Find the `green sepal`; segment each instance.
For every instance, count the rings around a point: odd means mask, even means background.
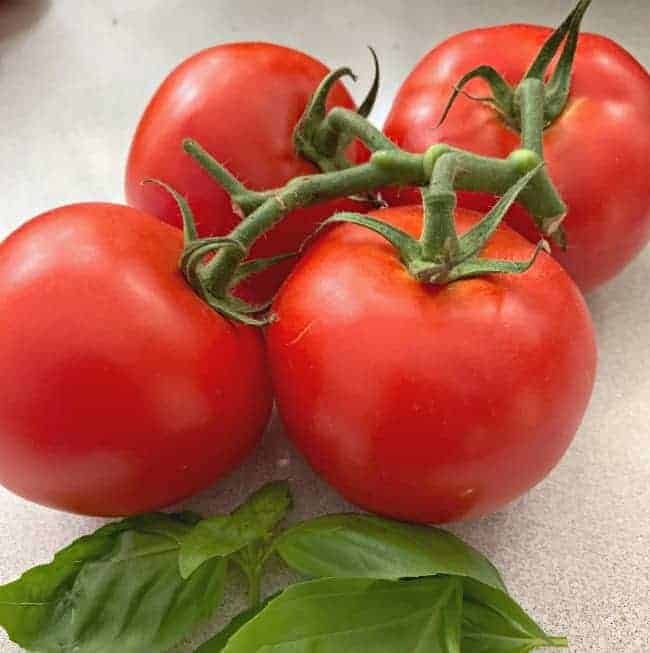
[[[223,237],[212,237],[214,238],[197,239],[184,248],[179,263],[180,270],[190,285],[200,296],[205,298],[208,292],[206,282],[202,273],[203,259],[210,253],[218,250],[224,247],[235,247],[245,254],[246,250],[240,242],[234,239]]]
[[[572,13],[572,19],[563,50],[552,76],[545,89],[544,113],[546,124],[550,123],[561,113],[565,106],[569,95],[573,65],[582,20],[592,0],[581,0]]]
[[[357,109],[357,113],[364,118],[368,117],[374,107],[377,97],[380,84],[380,70],[378,58],[376,52],[372,46],[367,46],[370,52],[373,60],[374,72],[372,85],[363,101]]]
[[[332,87],[342,78],[347,76],[356,81],[357,77],[349,67],[342,67],[330,72],[322,81],[312,96],[294,130],[293,138],[295,150],[302,156],[317,165],[323,172],[335,170],[336,166],[321,154],[316,144],[318,140],[318,132],[327,114],[327,100]]]
[[[176,202],[182,216],[184,240],[186,245],[196,240],[198,236],[195,219],[192,211],[185,197],[168,184],[160,180],[152,178],[142,180],[141,184],[153,183],[163,188],[171,195]]]
[[[230,287],[236,286],[237,284],[251,276],[258,274],[268,269],[281,262],[297,256],[298,252],[289,252],[266,258],[260,258],[246,261],[240,264],[230,283]]]
[[[577,5],[562,23],[548,38],[538,53],[525,75],[523,79],[532,78],[543,80],[548,67],[552,61],[569,31],[572,27],[576,16],[580,16],[580,21],[591,1],[592,0],[579,0]]]
[[[526,261],[513,261],[497,259],[473,258],[468,260],[453,268],[442,278],[430,278],[431,282],[450,282],[495,273],[520,274],[525,272],[532,267],[541,251],[549,252],[547,241],[542,240],[537,245],[534,254]]]
[[[257,314],[267,309],[271,304],[273,300],[269,300],[252,304],[236,296],[227,296],[228,302],[233,309],[244,314],[251,315]]]
[[[225,317],[252,326],[262,327],[267,325],[273,320],[273,316],[264,316],[259,318],[250,316],[266,309],[266,304],[257,306],[251,305],[238,298],[231,296],[219,298],[208,295],[203,297],[206,302],[216,311]]]
[[[357,109],[356,113],[363,118],[367,118],[371,112],[376,102],[380,81],[380,71],[378,58],[374,49],[370,46],[368,46],[372,56],[374,69],[373,82],[366,96]],[[344,131],[338,134],[338,139],[335,152],[332,157],[337,169],[347,168],[351,165],[345,156],[345,152],[354,139],[354,135]],[[314,142],[318,150],[323,134],[314,134]],[[325,138],[330,137],[329,133]]]
[[[456,84],[452,93],[444,109],[436,128],[442,125],[459,94],[464,93],[463,89],[467,83],[476,78],[482,78],[489,84],[493,96],[484,98],[477,98],[473,96],[467,96],[474,100],[491,103],[510,122],[514,114],[514,90],[500,74],[497,70],[490,66],[486,65],[481,65],[465,74]]]
[[[458,259],[453,263],[460,263],[478,254],[485,246],[489,239],[500,224],[508,211],[518,196],[538,172],[544,167],[544,163],[540,162],[534,168],[523,175],[505,193],[485,216],[459,239],[459,247],[460,253]]]
[[[198,238],[190,242],[184,249],[181,255],[180,262],[180,267],[183,269],[192,262],[196,263],[208,254],[221,248],[231,246],[236,248],[245,253],[246,251],[242,243],[235,239],[227,237],[207,237],[205,238]]]
[[[321,223],[313,235],[303,244],[303,248],[319,233],[329,225],[339,223],[351,223],[364,227],[373,231],[381,236],[397,249],[403,262],[407,264],[412,260],[418,258],[420,254],[420,243],[410,235],[398,228],[384,222],[365,215],[349,212],[338,213]]]

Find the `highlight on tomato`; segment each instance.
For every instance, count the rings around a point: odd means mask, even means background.
[[[268,420],[272,399],[262,335],[257,327],[227,319],[215,311],[186,281],[177,264],[183,250],[183,234],[177,229],[135,209],[114,204],[88,203],[56,208],[29,221],[0,244],[0,483],[17,494],[50,507],[91,515],[127,515],[166,506],[206,488],[239,464],[258,442]]]
[[[553,253],[585,292],[616,276],[644,247],[650,237],[650,185],[646,177],[650,164],[650,74],[626,49],[605,36],[577,32],[590,0],[581,0],[564,24],[556,32],[543,26],[515,24],[475,29],[452,36],[425,55],[402,84],[384,126],[385,133],[400,147],[413,152],[423,152],[434,142],[469,149],[482,155],[503,157],[519,142],[522,80],[539,79],[544,81],[544,114],[543,153],[551,177],[569,209],[563,225],[567,245],[553,244]],[[540,235],[522,206],[514,206],[505,220],[535,243]],[[487,192],[459,192],[459,205],[483,212],[493,205],[495,197]],[[418,200],[413,189],[385,194],[390,204],[408,204]],[[453,93],[453,107],[448,101]]]
[[[265,190],[282,186],[292,178],[316,172],[316,167],[295,153],[294,131],[312,95],[329,70],[321,62],[297,50],[268,43],[250,42],[218,45],[195,54],[173,70],[153,96],[140,120],[130,148],[125,181],[127,203],[176,226],[181,226],[181,216],[173,198],[141,183],[146,178],[157,178],[169,184],[187,198],[195,213],[200,236],[226,235],[242,219],[241,211],[206,172],[193,164],[180,147],[184,139],[195,139],[216,159],[225,163],[232,174],[252,189]],[[295,252],[318,224],[338,210],[361,210],[360,204],[343,198],[308,208],[299,208],[255,245],[251,256],[266,257]],[[255,302],[269,299],[293,266],[294,259],[287,260],[262,273],[251,283],[243,283],[238,293],[244,298]],[[331,87],[327,107],[354,108],[354,102],[340,81]],[[347,152],[352,161],[360,161],[364,155],[364,150],[354,143]]]

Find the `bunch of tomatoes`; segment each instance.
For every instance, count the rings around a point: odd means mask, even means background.
[[[262,191],[283,186],[293,178],[318,172],[294,147],[293,132],[327,68],[302,52],[266,43],[234,43],[203,50],[177,66],[155,93],[137,127],[126,168],[126,205],[87,203],[56,208],[27,222],[0,245],[0,483],[35,502],[78,513],[108,516],[127,515],[168,505],[208,487],[240,463],[260,441],[275,400],[288,434],[316,471],[355,504],[387,516],[424,522],[441,522],[478,516],[493,511],[534,485],[554,467],[572,440],[588,404],[595,375],[596,355],[593,327],[582,295],[616,275],[644,247],[650,235],[650,78],[646,70],[617,44],[602,36],[583,34],[578,41],[568,102],[543,133],[546,168],[567,205],[565,250],[556,246],[522,274],[487,274],[435,286],[410,276],[395,250],[376,234],[350,223],[324,231],[301,253],[242,281],[235,293],[250,302],[273,300],[270,325],[265,328],[232,320],[213,309],[185,280],[178,263],[183,247],[182,214],[173,196],[143,179],[160,179],[183,196],[195,215],[199,237],[226,236],[242,219],[227,193],[181,149],[182,140],[192,138],[250,188]],[[519,135],[489,102],[475,101],[489,89],[483,79],[472,80],[438,129],[434,129],[459,78],[478,66],[493,66],[509,84],[516,85],[552,31],[539,26],[511,25],[458,33],[429,52],[404,81],[384,127],[384,134],[406,151],[422,152],[438,141],[487,156],[505,157],[518,145]],[[418,190],[413,188],[390,188],[381,194],[390,207],[377,209],[361,198],[342,198],[295,210],[255,242],[251,256],[270,257],[297,251],[323,221],[341,210],[364,212],[417,238],[423,224]],[[523,207],[514,205],[482,254],[502,261],[531,258],[539,235]],[[460,191],[455,217],[458,232],[468,232],[495,202],[494,195]],[[354,109],[354,102],[340,81],[330,92],[327,106]],[[353,163],[367,160],[368,152],[357,142],[346,150]]]

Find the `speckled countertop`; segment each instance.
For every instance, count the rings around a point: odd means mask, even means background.
[[[368,79],[370,69],[365,43],[373,43],[382,58],[384,82],[375,118],[382,121],[396,87],[421,54],[447,34],[482,24],[507,21],[557,23],[568,9],[568,1],[446,0],[410,2],[330,0],[325,13],[317,0],[271,2],[210,0],[138,1],[0,0],[0,237],[45,208],[80,200],[122,200],[122,169],[131,133],[148,98],[168,70],[194,51],[223,40],[271,40],[307,50],[333,66],[348,64]],[[512,593],[549,631],[568,634],[576,653],[642,653],[650,646],[650,296],[650,248],[617,279],[588,298],[597,329],[600,352],[599,375],[589,412],[571,449],[548,479],[506,510],[483,520],[451,527],[487,555],[502,569]],[[296,517],[350,508],[311,473],[287,442],[275,421],[255,455],[230,478],[184,505],[210,515],[230,507],[264,481],[274,477],[291,478],[297,500]],[[56,549],[97,526],[100,521],[62,514],[27,503],[0,488],[0,583],[9,581],[31,565],[48,560]],[[596,1],[585,24],[588,30],[604,32],[623,43],[646,66],[650,60],[647,28],[650,23],[650,5],[647,0]],[[19,651],[0,633],[0,652]]]

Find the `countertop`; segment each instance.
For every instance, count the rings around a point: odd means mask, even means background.
[[[400,3],[387,1],[349,0],[278,2],[203,0],[91,1],[7,0],[0,2],[0,237],[46,208],[82,200],[121,201],[123,166],[133,128],[151,93],[173,65],[201,48],[226,40],[272,40],[305,50],[334,66],[348,64],[362,76],[353,93],[361,98],[372,70],[365,44],[375,45],[383,64],[383,84],[374,119],[381,124],[398,84],[422,54],[448,34],[483,24],[509,21],[557,24],[569,8],[569,2],[446,0]],[[589,410],[571,449],[549,477],[520,500],[489,518],[451,526],[453,530],[485,553],[500,567],[513,594],[549,632],[568,634],[573,652],[640,653],[650,645],[650,342],[649,248],[615,280],[587,298],[596,325],[600,356],[598,378]],[[258,452],[239,470],[213,488],[183,504],[210,515],[228,508],[263,482],[274,477],[290,478],[297,500],[296,517],[350,508],[308,470],[273,422]],[[102,522],[56,512],[29,503],[0,488],[0,583],[8,582],[32,565],[49,560],[54,551]],[[616,3],[596,0],[586,20],[586,30],[604,33],[619,41],[647,66],[650,61],[650,43],[647,39],[650,10],[647,0],[626,0]],[[19,651],[1,632],[1,653]]]

